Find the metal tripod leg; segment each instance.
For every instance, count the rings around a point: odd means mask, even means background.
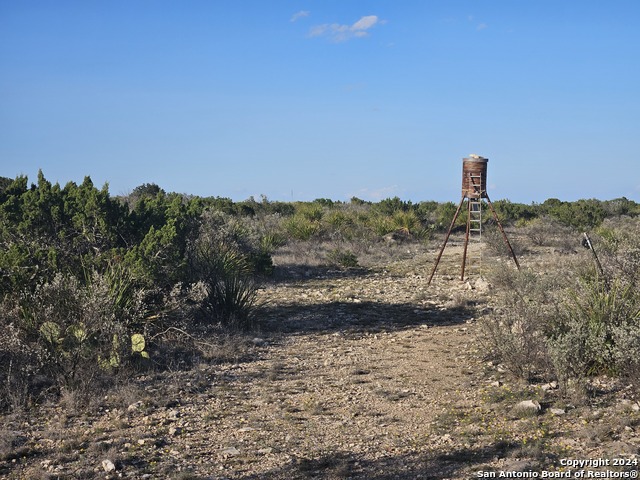
[[[485,192],[485,197],[501,232],[505,243],[507,246],[512,256],[518,270],[521,268],[512,247],[500,222],[497,214],[487,194]]]
[[[463,195],[454,216],[447,233],[444,240],[443,244],[438,255],[434,266],[431,273],[428,282],[428,286],[430,284],[439,264],[441,258],[453,228],[461,210],[463,203],[466,197]]]

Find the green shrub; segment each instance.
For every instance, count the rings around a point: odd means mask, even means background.
[[[377,203],[373,205],[374,210],[379,213],[386,216],[392,216],[398,212],[405,212],[410,211],[413,207],[412,202],[408,201],[402,201],[397,195],[396,197],[384,199]]]
[[[5,299],[2,305],[4,329],[8,334],[0,343],[0,355],[13,367],[7,378],[7,390],[11,393],[20,389],[24,398],[37,393],[34,388],[38,374],[60,389],[86,392],[96,388],[95,380],[112,376],[120,371],[136,356],[148,356],[139,339],[145,335],[143,318],[145,311],[142,292],[132,290],[128,293],[114,288],[114,279],[93,271],[84,283],[73,276],[57,273],[51,281],[38,284],[33,292],[26,291],[17,299]],[[22,379],[16,379],[16,375],[23,375]]]
[[[520,222],[526,222],[537,217],[537,208],[532,205],[528,205],[517,203],[513,203],[507,199],[503,200],[499,200],[492,203],[500,220],[504,224],[514,224]]]
[[[357,257],[352,251],[347,251],[337,248],[330,251],[327,255],[328,260],[334,265],[339,267],[346,268],[351,268],[358,267],[358,261]]]
[[[640,292],[637,287],[640,258],[629,254],[638,251],[638,239],[626,231],[634,232],[633,225],[626,225],[627,230],[621,231],[615,228],[600,231],[605,242],[596,242],[604,268],[604,276],[593,265],[589,254],[585,252],[583,263],[564,264],[555,271],[538,274],[497,269],[491,281],[499,288],[496,311],[483,321],[484,337],[489,351],[515,374],[530,379],[539,376],[557,378],[565,388],[572,385],[584,390],[590,376],[605,374],[616,377],[626,377],[639,388],[640,346]]]
[[[541,212],[549,215],[565,225],[574,227],[580,229],[584,229],[598,227],[605,217],[606,213],[600,201],[593,199],[586,200],[582,199],[575,202],[564,202],[557,199],[548,199],[541,205]]]
[[[433,212],[433,222],[438,230],[445,231],[448,229],[452,222],[458,206],[452,202],[446,202],[438,205],[438,206]],[[456,225],[459,226],[466,225],[467,213],[466,209],[462,208],[456,221]]]
[[[0,196],[0,269],[3,273],[0,277],[0,295],[9,294],[27,288],[31,289],[38,283],[51,280],[57,272],[64,271],[80,277],[85,269],[100,269],[111,256],[113,251],[124,247],[129,237],[129,226],[127,209],[109,196],[106,185],[100,190],[95,188],[90,178],[86,177],[81,185],[70,182],[62,189],[59,184],[52,185],[39,171],[37,184],[28,188],[27,177],[17,177]]]
[[[568,292],[559,314],[550,326],[549,337],[550,352],[559,375],[565,378],[581,378],[602,373],[618,375],[627,370],[628,354],[640,351],[640,344],[633,344],[640,336],[640,296],[635,285],[625,285],[617,278],[610,285],[598,278],[583,278],[580,283],[580,288]]]

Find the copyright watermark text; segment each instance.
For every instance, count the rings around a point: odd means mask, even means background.
[[[560,459],[559,464],[560,470],[549,470],[535,471],[537,470],[511,471],[507,470],[497,471],[480,470],[476,472],[476,478],[517,478],[526,479],[530,478],[543,479],[563,478],[576,479],[638,479],[638,466],[639,460],[634,458],[617,458],[611,459],[599,458],[597,459]]]

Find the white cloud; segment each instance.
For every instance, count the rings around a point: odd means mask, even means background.
[[[383,24],[387,22],[380,20],[376,15],[362,16],[360,19],[351,25],[332,23],[334,24],[323,24],[312,27],[309,32],[309,37],[314,37],[325,36],[335,42],[341,42],[346,41],[352,38],[361,38],[369,35],[368,30],[378,24]]]
[[[310,13],[309,11],[300,11],[296,13],[291,17],[290,22],[294,22],[302,18],[307,17],[311,14]]]
[[[356,22],[351,26],[351,30],[355,31],[360,30],[366,30],[374,26],[378,21],[378,17],[374,15],[365,16]]]

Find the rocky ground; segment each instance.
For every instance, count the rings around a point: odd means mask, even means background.
[[[0,449],[0,478],[61,478],[288,479],[305,478],[408,479],[489,478],[502,472],[522,472],[518,475],[568,474],[564,460],[610,460],[610,466],[581,468],[593,472],[608,470],[634,476],[639,452],[640,407],[631,389],[601,378],[601,394],[580,405],[561,396],[555,384],[523,385],[485,357],[479,334],[483,316],[491,313],[491,285],[482,280],[459,281],[453,268],[461,249],[451,246],[432,286],[426,285],[435,252],[423,252],[378,268],[343,271],[310,271],[299,277],[285,276],[260,290],[259,330],[246,337],[231,338],[217,348],[238,352],[234,360],[221,363],[204,362],[190,370],[144,375],[88,408],[66,401],[2,418]],[[611,465],[615,458],[626,465]]]

